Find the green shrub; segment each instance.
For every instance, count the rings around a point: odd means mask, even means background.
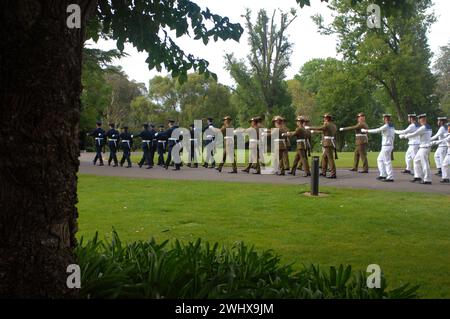
[[[168,248],[168,241],[158,244],[153,240],[146,242],[140,241],[125,245],[120,240],[118,235],[114,230],[111,244],[98,239],[98,234],[85,245],[82,238],[75,252],[81,269],[81,295],[85,298],[414,298],[418,287],[412,287],[408,284],[393,290],[387,290],[386,279],[382,277],[382,287],[378,289],[369,289],[366,285],[366,272],[353,272],[350,266],[331,267],[327,272],[314,265],[304,266],[300,271],[294,271],[291,265],[281,265],[280,258],[271,251],[256,252],[253,248],[240,243],[231,248],[219,248],[218,244],[201,243],[200,239],[193,243],[183,244],[177,241]]]

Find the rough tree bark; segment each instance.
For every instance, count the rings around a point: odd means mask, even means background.
[[[77,292],[66,288],[66,267],[74,262],[73,249],[76,243],[74,236],[77,230],[76,192],[79,148],[78,127],[80,106],[82,50],[84,39],[83,35],[86,16],[96,6],[96,1],[28,0],[2,0],[0,4],[0,46],[1,68],[0,143],[2,151],[0,157],[0,297],[58,298],[75,296]],[[70,3],[79,3],[82,16],[82,29],[69,29],[65,23],[69,13],[65,12]]]

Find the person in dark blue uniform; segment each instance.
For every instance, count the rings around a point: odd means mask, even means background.
[[[95,143],[96,154],[94,159],[92,164],[96,165],[97,160],[99,160],[99,166],[103,166],[102,150],[104,145],[105,145],[105,131],[101,128],[102,124],[99,120],[97,123],[96,121],[96,129],[94,130],[90,133],[87,135],[94,137]]]
[[[195,128],[194,124],[191,124],[189,129],[190,133],[190,160],[188,164],[186,165],[189,167],[198,168],[198,140],[196,135]]]
[[[151,164],[150,155],[150,151],[152,147],[153,134],[150,132],[148,124],[143,124],[144,130],[138,135],[136,135],[136,137],[140,137],[142,140],[143,157],[142,158],[138,164],[140,168],[142,167],[145,162],[147,165],[147,169],[151,169],[153,165]]]
[[[207,132],[206,133],[205,141],[203,146],[208,148],[208,144],[212,144],[207,152],[205,160],[203,167],[208,168],[209,163],[210,165],[211,163],[210,168],[214,168],[215,166],[214,151],[214,131],[213,118],[209,117],[207,119],[207,124],[205,128],[203,129],[203,133]]]
[[[108,140],[108,146],[110,150],[110,153],[108,161],[108,165],[109,167],[112,161],[114,162],[113,168],[118,166],[118,162],[117,155],[116,156],[117,151],[119,136],[119,131],[115,129],[115,125],[114,123],[110,123],[109,125],[110,129],[106,132],[107,142]]]
[[[166,170],[169,167],[172,161],[172,150],[177,143],[179,142],[179,138],[175,137],[172,137],[172,132],[179,127],[175,122],[174,120],[169,120],[168,123],[169,128],[166,130],[160,133],[160,134],[165,136],[167,139],[168,143],[168,154],[164,167]],[[180,170],[181,162],[180,160],[178,163],[175,163],[175,169],[173,170]]]
[[[127,161],[127,168],[133,167],[132,166],[132,165],[130,157],[131,149],[133,142],[133,135],[129,133],[128,128],[129,127],[125,126],[124,125],[122,133],[120,133],[120,137],[119,135],[121,146],[123,151],[123,155],[121,160],[120,162],[120,166],[123,166],[124,162]]]
[[[149,165],[152,167],[154,166],[154,157],[157,147],[157,141],[155,137],[156,132],[155,127],[153,124],[150,124],[150,128],[149,130],[151,135],[151,139],[149,155],[150,161]]]
[[[162,134],[164,131],[164,126],[160,125],[157,133],[155,133],[155,139],[157,144],[158,160],[157,165],[162,166],[164,165],[164,154],[166,150],[167,138]]]

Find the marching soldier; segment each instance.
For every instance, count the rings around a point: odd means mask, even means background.
[[[311,176],[308,160],[307,149],[307,133],[304,127],[305,120],[303,116],[298,116],[296,120],[297,126],[296,130],[293,132],[289,132],[285,133],[288,137],[292,136],[296,137],[297,150],[293,165],[292,167],[291,174],[295,176],[296,169],[299,162],[301,162],[304,168],[304,172],[303,177]]]
[[[322,127],[307,127],[305,128],[315,132],[319,131],[323,133],[322,144],[323,151],[322,158],[322,171],[320,175],[328,178],[335,179],[337,178],[336,171],[335,159],[337,159],[337,152],[335,142],[335,138],[337,129],[335,124],[332,121],[332,117],[329,113],[325,113],[323,117],[324,121]],[[330,175],[326,176],[328,165],[330,169]]]
[[[406,166],[405,170],[401,171],[402,173],[407,174],[411,174],[412,170],[412,163],[417,152],[419,148],[420,140],[418,136],[413,137],[409,138],[407,151],[405,155],[405,160]],[[412,133],[416,131],[420,126],[417,122],[417,115],[413,113],[414,114],[408,114],[408,118],[409,126],[404,130],[395,130],[395,133],[399,135],[404,135]]]
[[[439,145],[445,144],[447,148],[447,152],[441,167],[442,171],[442,178],[440,182],[443,183],[450,183],[450,125],[447,125],[447,133],[445,138],[431,142],[431,145]]]
[[[92,164],[96,165],[97,160],[99,160],[99,166],[103,166],[102,149],[105,144],[105,132],[102,128],[102,124],[99,120],[96,123],[96,129],[94,130],[90,133],[88,133],[88,136],[90,136],[94,137],[95,141],[96,156],[95,157]]]
[[[198,168],[198,156],[199,150],[198,145],[198,140],[196,134],[196,129],[194,125],[195,124],[191,124],[189,129],[190,133],[190,152],[189,156],[190,160],[188,164],[186,165],[189,167]]]
[[[392,155],[394,146],[395,130],[394,126],[391,122],[391,114],[383,114],[384,125],[376,129],[361,129],[361,133],[381,133],[382,137],[382,145],[381,150],[377,159],[378,167],[379,171],[379,175],[376,179],[386,182],[394,182],[392,160]]]
[[[442,163],[444,159],[446,156],[447,151],[447,147],[446,143],[437,143],[438,147],[435,152],[434,157],[435,162],[437,170],[439,171],[435,174],[438,176],[442,176]],[[439,140],[439,141],[444,139],[447,133],[447,117],[438,117],[438,122],[437,124],[439,128],[437,132],[430,140],[431,141]]]
[[[149,129],[152,139],[151,137],[150,149],[149,153],[150,161],[149,165],[152,167],[154,166],[154,157],[157,147],[157,141],[155,137],[156,132],[155,127],[153,124],[150,124],[150,131]]]
[[[224,123],[221,129],[220,129],[224,140],[223,161],[220,163],[217,169],[220,173],[221,172],[224,165],[228,156],[233,158],[232,169],[231,173],[237,173],[237,168],[235,155],[234,150],[234,135],[230,136],[227,136],[227,131],[226,133],[227,128],[231,128],[231,125],[232,119],[229,115],[223,118]]]
[[[203,133],[207,132],[206,133],[205,141],[204,143],[204,147],[207,148],[207,152],[205,160],[203,167],[208,168],[209,163],[210,164],[210,168],[214,168],[215,166],[214,151],[214,130],[216,129],[213,124],[213,118],[209,117],[207,119],[207,126],[204,128]]]
[[[174,120],[169,120],[168,123],[169,128],[165,131],[158,135],[162,135],[166,137],[168,141],[168,153],[164,168],[167,170],[170,165],[172,161],[172,151],[175,146],[179,141],[179,138],[175,137],[172,137],[172,135],[173,131],[180,127],[176,124]],[[180,170],[181,164],[182,163],[177,161],[176,163],[175,161],[175,166],[174,170]]]
[[[369,128],[366,122],[366,118],[364,113],[358,113],[357,118],[358,123],[356,125],[348,127],[340,128],[340,132],[341,131],[355,130],[355,143],[356,145],[354,153],[354,163],[353,168],[349,171],[358,171],[359,160],[361,160],[363,164],[363,170],[358,173],[368,173],[369,170],[367,156],[368,141],[368,137],[366,133],[362,133],[360,129],[367,129]]]
[[[275,128],[279,129],[279,138],[275,139],[274,138],[274,143],[276,143],[278,147],[278,166],[277,170],[276,175],[284,176],[285,174],[285,169],[286,169],[285,165],[287,162],[285,158],[287,155],[287,140],[288,138],[286,134],[289,131],[284,127],[283,126],[283,121],[284,119],[280,116],[275,116],[272,120],[272,122],[275,126]]]
[[[123,155],[120,162],[120,164],[121,168],[126,160],[127,162],[127,168],[133,167],[132,166],[131,159],[130,159],[132,144],[133,146],[133,135],[129,133],[128,128],[128,126],[124,126],[122,132],[119,136],[121,145],[123,151]]]
[[[108,140],[108,144],[110,151],[110,155],[108,161],[108,166],[110,166],[111,162],[114,161],[114,163],[113,167],[117,167],[118,165],[118,161],[116,153],[117,153],[117,148],[119,136],[119,131],[115,129],[115,124],[113,123],[109,123],[110,129],[107,131],[106,136]]]
[[[254,117],[249,120],[250,126],[249,128],[244,130],[244,132],[250,133],[249,140],[249,161],[248,166],[241,172],[249,173],[251,168],[256,170],[253,174],[261,174],[261,169],[259,159],[259,142],[258,138],[260,125],[258,124],[262,121],[260,117]]]
[[[146,163],[147,165],[147,169],[151,169],[152,167],[150,154],[152,146],[153,135],[151,131],[149,130],[149,126],[146,122],[143,126],[144,130],[138,135],[135,137],[140,137],[142,140],[142,146],[143,154],[142,158],[138,164],[140,168]]]
[[[158,159],[157,165],[162,166],[164,165],[164,154],[166,150],[166,146],[167,138],[162,134],[160,134],[164,132],[164,126],[162,125],[160,125],[157,133],[155,133],[155,140],[157,141],[157,145]]]
[[[420,182],[420,184],[432,184],[431,171],[429,160],[429,155],[431,147],[430,141],[432,134],[432,130],[431,126],[427,122],[427,118],[426,114],[422,114],[418,116],[420,125],[421,125],[415,132],[404,135],[400,135],[400,139],[409,138],[417,136],[420,140],[420,144],[419,149],[414,158],[414,179],[410,182]]]
[[[310,126],[310,119],[308,116],[304,116],[305,120],[304,126],[306,131],[306,135],[307,149],[308,156],[311,156],[312,147],[312,143],[311,138],[312,137],[311,132],[309,129],[306,129],[307,126]],[[300,163],[301,165],[301,162]]]
[[[291,143],[289,138],[286,138],[286,148],[285,153],[286,151],[286,156],[283,156],[285,170],[286,170],[288,174],[292,173],[290,171],[289,152],[291,145]],[[290,131],[289,130],[287,127],[286,118],[282,118],[283,122],[282,126],[286,131]]]
[[[267,151],[267,146],[268,140],[265,136],[269,136],[268,131],[269,129],[263,127],[263,120],[261,117],[257,117],[258,119],[258,131],[260,136],[257,138],[259,138],[258,151],[259,159],[259,163],[260,167],[265,167],[265,159],[264,155]]]
[[[311,155],[312,148],[311,135],[311,131],[308,129],[305,128],[311,126],[310,125],[310,120],[308,116],[303,116],[305,121],[303,126],[305,129],[306,133],[306,148],[307,156],[310,157]],[[297,169],[302,170],[303,170],[303,166],[302,161],[299,161]]]

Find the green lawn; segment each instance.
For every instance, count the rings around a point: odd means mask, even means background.
[[[351,168],[353,165],[353,152],[339,152],[338,155],[339,160],[336,160],[336,164],[338,168]],[[404,156],[405,158],[405,152],[394,152],[394,157],[393,166],[396,168],[405,168]],[[369,166],[374,169],[378,168],[377,167],[377,160],[378,152],[369,152],[368,154]],[[133,155],[132,158],[133,163],[139,162],[143,155]],[[430,163],[432,168],[435,169],[434,157],[434,153],[431,153],[429,159],[430,157]],[[295,152],[289,152],[290,163],[294,162],[293,161],[295,156]],[[320,156],[320,153],[315,153],[311,155],[316,155]],[[155,156],[155,164],[156,162],[157,156]],[[362,168],[361,164],[360,162],[360,168]]]
[[[450,297],[450,216],[449,212],[450,196],[434,194],[390,192],[359,189],[322,188],[328,193],[328,197],[312,198],[300,194],[307,189],[298,186],[217,182],[156,180],[80,175],[78,189],[79,205],[79,236],[92,237],[97,229],[102,237],[109,236],[114,225],[123,240],[130,241],[154,237],[158,240],[177,239],[188,241],[198,238],[227,245],[240,241],[255,245],[259,249],[272,249],[287,262],[304,263],[319,263],[323,266],[349,264],[364,271],[369,263],[379,264],[393,287],[409,282],[422,285],[419,293],[421,297]]]

